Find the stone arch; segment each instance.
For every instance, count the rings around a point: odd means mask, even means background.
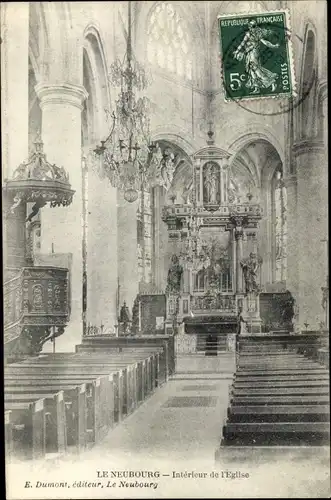
[[[260,126],[260,132],[255,132],[247,131],[242,135],[238,133],[236,137],[230,138],[228,150],[233,153],[231,163],[232,168],[239,166],[244,167],[249,171],[256,183],[250,191],[253,196],[252,201],[259,202],[263,210],[263,216],[259,228],[259,252],[263,260],[261,278],[264,285],[273,281],[274,252],[274,229],[271,217],[272,213],[272,180],[277,169],[281,168],[285,176],[284,170],[285,166],[283,153],[281,145],[277,139],[267,131],[262,132]],[[252,127],[255,131],[256,127],[253,123]],[[243,198],[242,201],[248,201]]]
[[[278,154],[285,169],[285,158],[284,145],[280,141],[273,131],[265,127],[261,126],[261,124],[255,122],[236,131],[233,135],[229,137],[225,148],[233,155],[254,141],[263,140],[271,144]]]
[[[151,134],[151,139],[156,142],[160,140],[165,140],[174,144],[180,148],[189,156],[194,155],[196,148],[193,142],[187,138],[190,136],[185,130],[178,127],[172,125],[168,127],[162,126],[152,129]]]
[[[45,8],[42,2],[31,2],[29,12],[29,58],[34,71],[37,82],[40,82],[44,77],[44,71],[47,64],[46,58],[47,58],[49,40],[47,22],[45,14]]]
[[[104,47],[98,26],[90,24],[84,29],[83,58],[83,84],[88,89],[89,97],[85,105],[85,111],[90,125],[88,135],[88,142],[92,143],[97,142],[108,132],[107,127],[107,113],[110,109],[110,93],[107,76],[107,68],[106,59],[103,47]]]

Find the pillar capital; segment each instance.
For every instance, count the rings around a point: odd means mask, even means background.
[[[40,100],[40,106],[43,110],[43,107],[49,104],[69,104],[78,107],[81,111],[83,108],[83,103],[88,97],[88,93],[83,86],[68,83],[56,84],[40,83],[36,85],[35,90]]]

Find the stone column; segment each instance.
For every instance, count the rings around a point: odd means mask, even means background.
[[[236,278],[237,274],[236,253],[237,252],[236,245],[236,234],[235,229],[231,229],[232,245],[232,286],[234,294],[236,291]]]
[[[241,263],[243,256],[243,231],[241,226],[237,226],[235,230],[236,248],[236,293],[243,293],[243,279],[242,272]]]
[[[294,175],[286,178],[284,182],[285,182],[287,202],[286,219],[287,217],[287,267],[286,286],[296,300],[298,300],[298,263],[298,244],[300,237],[298,240],[298,230],[297,207],[297,179]]]
[[[137,207],[138,201],[130,203],[125,200],[122,193],[118,192],[118,217],[117,221],[118,227],[118,274],[120,290],[119,293],[120,308],[125,300],[130,312],[132,312],[133,303],[138,293],[139,287],[137,241]]]
[[[29,67],[29,2],[18,3],[3,2],[1,6],[1,84],[2,132],[1,136],[2,152],[2,179],[10,178],[13,172],[19,164],[26,160],[28,156],[28,131],[29,109],[28,95],[29,87],[28,83]]]
[[[50,208],[46,206],[41,212],[41,253],[46,254],[63,254],[63,268],[71,261],[71,320],[65,331],[64,335],[57,340],[56,347],[58,351],[73,350],[76,344],[81,343],[82,329],[82,290],[83,286],[82,243],[83,234],[82,221],[82,174],[81,151],[81,119],[82,103],[89,96],[83,86],[68,84],[45,84],[41,83],[36,86],[36,91],[39,98],[42,112],[42,137],[44,144],[44,150],[48,161],[66,169],[69,174],[69,180],[75,192],[72,204],[67,207]]]
[[[325,147],[322,141],[305,141],[294,146],[294,152],[297,162],[297,238],[298,278],[299,288],[298,292],[299,324],[302,330],[306,328],[303,323],[308,323],[308,329],[319,329],[319,322],[323,320],[324,315],[321,304],[321,288],[325,282],[326,271],[325,254],[322,241],[327,236],[327,209],[328,205],[327,194],[327,168]]]

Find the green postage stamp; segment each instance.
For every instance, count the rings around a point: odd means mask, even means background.
[[[292,51],[291,33],[289,23],[289,17],[287,11],[279,11],[255,14],[218,16],[221,53],[221,58],[223,82],[226,100],[235,100],[274,97],[290,97],[295,94],[295,84]]]

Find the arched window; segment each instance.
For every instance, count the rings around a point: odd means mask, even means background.
[[[284,184],[282,171],[280,168],[275,171],[272,182],[272,212],[273,234],[273,276],[275,282],[286,281],[287,263],[287,199],[286,188]]]
[[[183,20],[172,4],[167,2],[160,2],[153,11],[150,17],[147,34],[148,38],[147,43],[147,53],[149,62],[158,66],[163,69],[187,79],[192,80],[192,53],[191,48],[192,46],[188,28]]]

